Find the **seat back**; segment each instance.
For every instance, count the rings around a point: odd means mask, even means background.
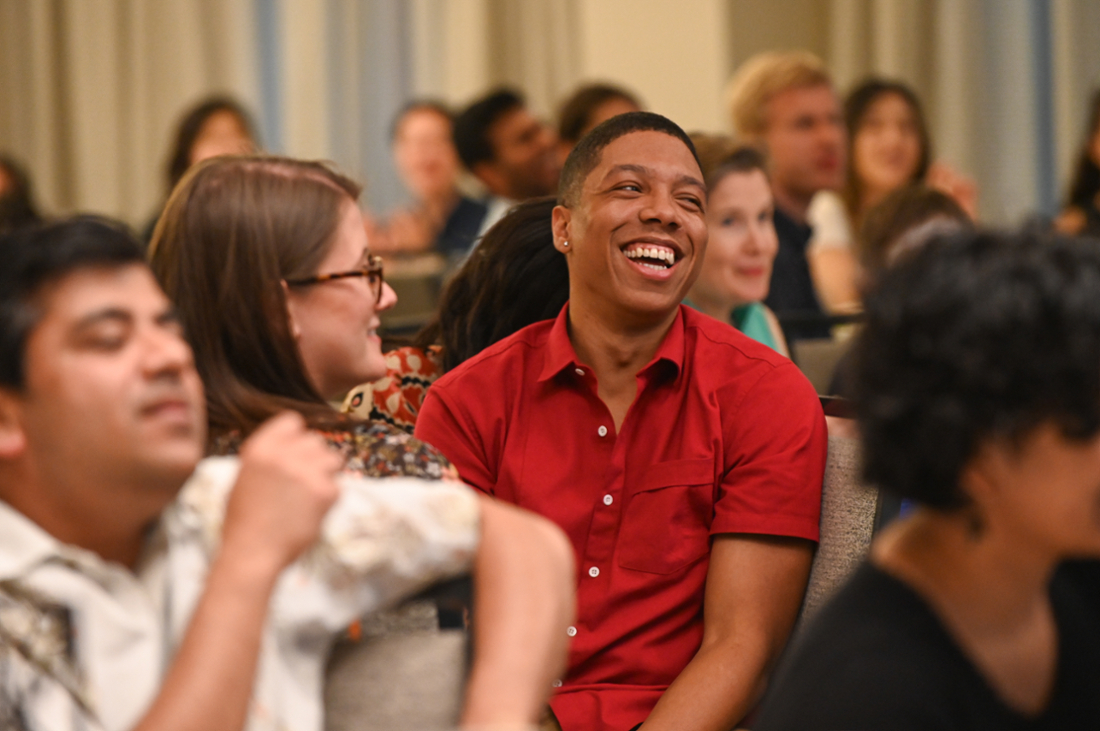
[[[828,453],[823,484],[819,543],[813,562],[802,610],[802,619],[806,619],[822,606],[867,555],[874,530],[878,499],[878,491],[861,483],[859,444],[851,419],[827,417],[829,428]]]
[[[375,613],[361,621],[361,636],[354,640],[346,638],[338,642],[331,652],[326,671],[324,695],[325,731],[453,731],[459,722],[468,670],[468,633],[461,629],[440,629],[436,606],[432,601],[414,601],[398,609]]]

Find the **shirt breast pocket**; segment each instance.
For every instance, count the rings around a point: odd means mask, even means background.
[[[671,574],[693,563],[708,553],[710,547],[709,532],[713,511],[714,463],[706,458],[658,463],[650,467],[642,480],[641,490],[632,497],[626,507],[620,531],[618,550],[618,564],[623,568],[657,574]]]

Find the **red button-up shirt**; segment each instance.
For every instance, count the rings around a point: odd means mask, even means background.
[[[563,729],[629,728],[645,719],[661,695],[701,647],[703,602],[712,534],[751,533],[817,539],[826,439],[824,418],[814,389],[789,360],[718,321],[683,306],[653,360],[637,374],[638,392],[618,434],[607,406],[598,398],[595,374],[577,357],[567,333],[567,306],[555,321],[537,323],[500,342],[439,379],[429,391],[416,426],[416,436],[440,449],[454,464],[465,481],[487,493],[550,518],[568,534],[578,559],[578,617],[573,627],[568,672],[551,703]]]

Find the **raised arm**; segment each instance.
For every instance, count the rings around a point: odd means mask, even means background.
[[[746,535],[720,535],[713,541],[704,602],[704,637],[699,651],[662,697],[642,727],[646,731],[677,729],[683,731],[727,731],[743,718],[762,694],[768,673],[781,652],[797,616],[809,573],[814,544],[804,539]]]
[[[475,610],[474,615],[474,660],[462,720],[464,726],[502,729],[508,726],[536,723],[550,693],[552,681],[565,670],[568,625],[572,623],[575,611],[574,592],[575,585],[573,552],[564,534],[554,524],[533,514],[488,498],[482,498],[482,539],[474,565]]]
[[[309,432],[298,414],[283,414],[264,425],[242,448],[240,473],[228,503],[221,546],[212,565],[204,591],[159,694],[135,731],[236,731],[245,725],[269,603],[280,572],[317,538],[325,513],[339,495],[335,477],[343,462],[318,435]]]

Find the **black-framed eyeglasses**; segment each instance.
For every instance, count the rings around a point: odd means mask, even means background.
[[[370,255],[363,266],[358,269],[342,272],[319,274],[312,277],[297,279],[288,279],[284,280],[288,286],[305,286],[317,284],[339,279],[355,277],[366,277],[375,300],[375,305],[380,302],[383,289],[383,266],[381,257],[376,255]]]

